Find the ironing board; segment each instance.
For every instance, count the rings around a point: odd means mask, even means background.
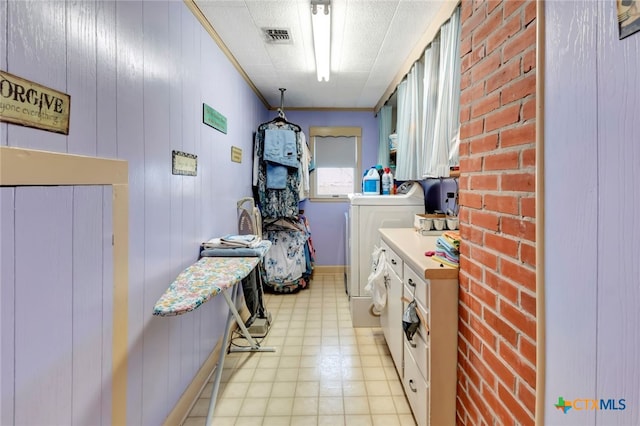
[[[251,335],[245,326],[235,304],[236,292],[232,290],[232,296],[228,295],[228,290],[232,289],[253,271],[259,263],[262,257],[204,257],[182,271],[156,303],[152,314],[159,316],[174,316],[191,312],[213,297],[222,294],[229,308],[229,314],[227,318],[222,345],[215,374],[212,394],[207,418],[206,425],[212,424],[228,341],[231,322],[234,317],[244,337],[250,343],[247,348],[232,348],[228,352],[275,352],[275,347],[262,347]]]

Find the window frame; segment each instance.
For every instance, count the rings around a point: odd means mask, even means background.
[[[316,153],[316,137],[354,137],[356,142],[355,165],[354,164],[355,171],[353,193],[359,192],[361,169],[361,153],[362,127],[338,126],[310,126],[309,130],[310,148],[315,163],[317,158]],[[328,202],[344,202],[349,200],[347,194],[339,194],[321,195],[317,194],[317,187],[316,172],[319,166],[316,161],[314,170],[310,174],[309,199],[313,201]]]

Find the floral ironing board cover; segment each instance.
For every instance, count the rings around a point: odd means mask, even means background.
[[[182,271],[156,303],[153,314],[160,316],[171,316],[180,315],[194,310],[223,291],[234,286],[251,273],[260,261],[260,257],[204,257]]]

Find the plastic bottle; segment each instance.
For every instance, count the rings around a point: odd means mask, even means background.
[[[384,168],[384,173],[382,177],[382,194],[385,195],[390,195],[392,194],[393,182],[393,176],[390,171],[390,168]]]
[[[378,164],[375,167],[379,175],[379,182],[380,180],[379,188],[379,192],[380,196],[383,192],[382,191],[382,179],[384,172],[382,165]]]
[[[373,167],[368,170],[363,178],[363,194],[368,195],[378,195],[380,192],[380,180],[377,168]]]

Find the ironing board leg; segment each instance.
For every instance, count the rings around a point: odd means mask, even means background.
[[[229,352],[275,352],[275,347],[261,347],[250,334],[243,322],[241,317],[235,305],[236,292],[234,287],[233,295],[229,297],[228,290],[223,290],[222,293],[229,308],[229,312],[224,332],[223,340],[214,377],[213,388],[207,417],[205,425],[209,426],[213,424],[213,419],[217,397],[223,369],[224,359],[226,354],[230,329],[232,318],[235,318],[237,324],[241,330],[245,339],[248,341],[251,346],[246,348],[237,348]]]

